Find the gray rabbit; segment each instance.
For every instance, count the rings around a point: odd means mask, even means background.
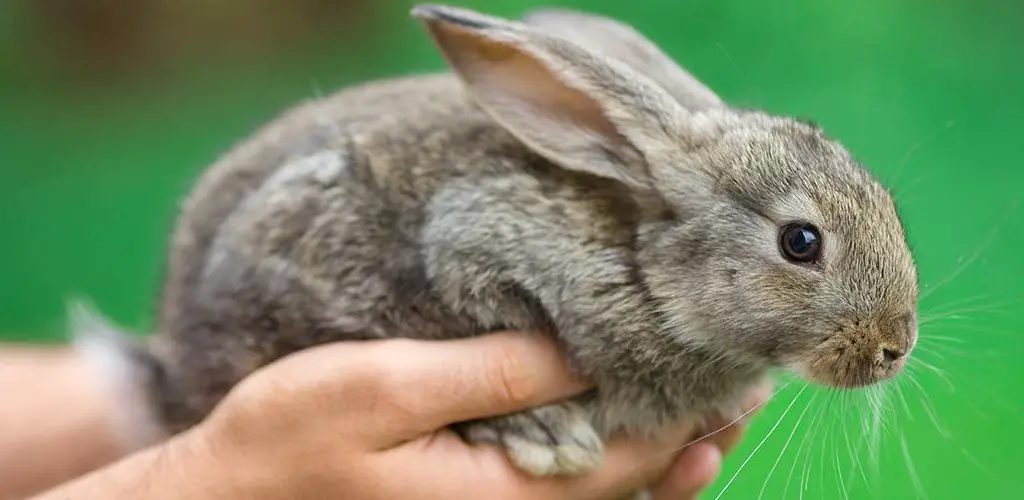
[[[505,329],[536,331],[557,337],[571,366],[594,382],[597,389],[572,400],[494,419],[462,423],[456,429],[471,442],[500,444],[515,465],[534,476],[588,474],[602,462],[603,440],[616,431],[651,437],[673,422],[731,410],[773,368],[785,368],[813,382],[846,389],[864,386],[898,375],[916,340],[917,271],[890,194],[843,147],[814,126],[794,119],[731,108],[631,27],[594,15],[561,10],[539,10],[516,22],[448,6],[420,5],[413,10],[452,69],[450,73],[369,83],[293,108],[237,146],[205,172],[182,205],[160,298],[159,335],[138,346],[96,316],[81,315],[77,329],[96,358],[128,370],[111,375],[137,397],[125,427],[136,447],[187,428],[204,418],[232,386],[252,371],[296,350],[334,341],[408,337],[443,340]]]

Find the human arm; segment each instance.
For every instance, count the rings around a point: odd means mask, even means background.
[[[445,428],[451,422],[537,405],[567,397],[585,388],[570,378],[553,346],[537,337],[508,334],[456,341],[434,342],[392,341],[336,344],[310,349],[288,357],[252,375],[235,388],[207,421],[182,435],[42,495],[35,500],[75,498],[191,499],[220,498],[268,499],[341,495],[360,500],[383,498],[449,498],[456,495],[469,497],[559,499],[588,498],[651,484],[673,459],[675,447],[692,437],[693,429],[679,429],[678,441],[667,443],[612,441],[604,469],[586,478],[537,480],[520,475],[496,448],[468,446]],[[691,448],[676,464],[686,469],[669,474],[655,490],[659,498],[690,498],[716,475],[720,451],[706,445]]]
[[[120,455],[109,421],[113,401],[108,398],[86,363],[70,349],[63,346],[38,346],[9,345],[0,347],[0,393],[4,396],[0,408],[0,498],[20,498],[95,469],[117,459]]]

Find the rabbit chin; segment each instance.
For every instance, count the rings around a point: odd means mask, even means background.
[[[830,353],[808,357],[785,364],[784,369],[809,382],[830,388],[841,389],[858,389],[868,387],[892,379],[901,373],[906,361],[902,359],[887,365],[881,363],[875,360],[853,360],[845,356],[840,356]]]

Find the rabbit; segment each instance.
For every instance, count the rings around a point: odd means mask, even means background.
[[[516,467],[533,476],[581,476],[602,464],[604,442],[616,433],[653,438],[675,423],[735,411],[744,395],[779,369],[824,386],[855,390],[899,375],[917,340],[917,269],[897,208],[887,189],[822,129],[803,120],[730,106],[633,28],[594,14],[547,8],[514,21],[447,5],[419,4],[411,11],[443,58],[449,71],[363,83],[288,110],[235,146],[201,175],[183,203],[169,247],[155,336],[142,342],[83,305],[73,315],[78,344],[105,367],[125,396],[125,446],[140,447],[198,424],[242,377],[287,354],[328,342],[394,338],[451,339],[511,328],[556,337],[568,364],[595,387],[576,398],[510,415],[457,424],[453,428],[470,443],[501,446]]]

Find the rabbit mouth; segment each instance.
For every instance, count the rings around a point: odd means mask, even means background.
[[[896,377],[903,371],[911,346],[904,348],[883,342],[864,344],[857,344],[839,339],[833,339],[820,345],[810,357],[799,361],[791,369],[798,375],[810,382],[837,389],[857,389],[867,387]]]
[[[794,363],[795,373],[811,382],[834,388],[845,389],[857,389],[873,385],[896,377],[903,371],[908,358],[916,343],[916,324],[912,315],[905,315],[889,320],[856,320],[840,324],[821,342]]]

